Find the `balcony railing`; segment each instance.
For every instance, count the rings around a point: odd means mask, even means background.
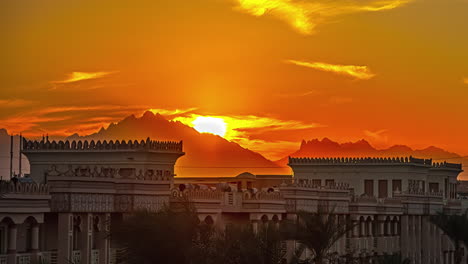
[[[81,251],[77,250],[73,250],[75,251],[72,251],[72,263],[75,264],[80,264],[81,262]]]
[[[39,264],[57,264],[57,251],[44,251],[46,252],[41,252],[39,255]]]
[[[91,264],[98,264],[99,262],[99,250],[93,249],[91,252]]]
[[[17,254],[17,262],[15,263],[20,264],[31,264],[31,254],[29,253],[26,253],[22,254]]]
[[[8,256],[6,255],[0,255],[0,264],[7,264],[8,262]]]

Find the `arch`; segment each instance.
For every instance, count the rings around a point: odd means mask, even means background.
[[[25,218],[24,223],[31,224],[38,224],[38,223],[37,219],[33,216],[27,216],[29,217]]]
[[[204,221],[203,221],[206,225],[211,226],[215,223],[214,222],[213,218],[209,215],[205,217]]]
[[[12,225],[15,224],[12,218],[8,216],[5,216],[0,222],[0,223],[4,223],[8,225]]]
[[[276,223],[279,222],[279,217],[275,214],[274,216],[273,214],[272,221]]]
[[[267,215],[263,215],[260,220],[261,220],[262,223],[267,223],[269,220]]]

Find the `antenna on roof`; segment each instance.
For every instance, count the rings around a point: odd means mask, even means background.
[[[10,179],[13,178],[13,141],[14,137],[15,136],[11,135],[10,146]]]
[[[22,142],[23,140],[22,135],[20,132],[19,139],[19,174],[18,172],[19,177],[21,177],[22,171]]]

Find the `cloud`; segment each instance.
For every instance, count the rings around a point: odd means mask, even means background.
[[[299,32],[303,34],[310,34],[314,33],[315,27],[319,24],[327,21],[334,17],[351,13],[366,12],[375,12],[393,9],[404,5],[414,0],[312,0],[308,1],[292,0],[235,0],[238,4],[236,9],[258,17],[268,14],[287,23]]]
[[[374,132],[369,130],[364,130],[364,134],[369,138],[373,140],[374,142],[379,143],[385,143],[388,141],[388,137],[386,134],[388,131],[388,129],[382,129]]]
[[[65,80],[54,81],[51,83],[60,84],[73,83],[85,80],[98,79],[116,72],[73,72],[69,74]]]
[[[96,132],[102,127],[106,126],[113,122],[116,122],[129,115],[142,113],[151,107],[144,105],[94,105],[92,106],[50,106],[19,112],[13,115],[4,117],[0,121],[2,128],[6,128],[16,134],[21,133],[26,136],[31,137],[37,137],[46,133],[50,135],[59,136],[68,136],[75,133],[84,134],[88,134]]]
[[[347,97],[335,96],[333,96],[329,98],[329,102],[333,104],[344,104],[353,102],[353,98]]]
[[[354,77],[357,79],[366,80],[373,78],[375,74],[371,72],[369,68],[366,66],[347,65],[331,64],[320,62],[308,62],[293,60],[287,60],[286,62],[296,65],[324,71],[331,72],[342,75],[346,75]]]
[[[468,85],[468,76],[467,78],[463,78],[463,83]]]
[[[321,128],[326,126],[318,123],[306,122],[295,120],[284,120],[277,118],[255,115],[203,115],[195,113],[191,113],[178,116],[174,116],[172,120],[177,121],[189,126],[194,127],[193,121],[200,116],[207,117],[220,118],[226,123],[227,127],[224,138],[251,150],[261,153],[269,158],[278,159],[282,157],[287,153],[294,151],[299,145],[298,141],[293,141],[281,140],[277,134],[288,134],[309,129]],[[267,134],[273,134],[277,135],[270,138]]]
[[[21,107],[28,106],[34,104],[34,101],[27,100],[21,99],[0,99],[0,108],[6,108]]]
[[[296,93],[280,93],[276,95],[279,97],[289,98],[298,97],[303,97],[312,95],[316,95],[321,93],[315,90],[310,90],[308,91]]]

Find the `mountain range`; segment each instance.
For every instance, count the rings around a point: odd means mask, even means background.
[[[413,149],[405,145],[395,145],[385,149],[377,149],[371,145],[368,141],[362,139],[358,141],[354,142],[339,143],[326,138],[320,139],[315,139],[307,141],[303,140],[298,150],[279,160],[275,161],[277,164],[282,166],[287,165],[288,160],[288,156],[295,157],[397,157],[412,156],[420,158],[431,158],[436,162],[441,162],[445,161],[455,163],[462,163],[464,167],[468,167],[468,158],[462,156],[458,154],[444,150],[444,149],[432,146],[422,149]],[[460,177],[468,177],[467,173],[462,173]]]
[[[193,128],[176,121],[167,120],[161,115],[147,111],[140,118],[132,115],[116,123],[110,125],[93,134],[82,136],[75,134],[68,137],[69,140],[126,140],[133,139],[142,140],[148,137],[158,140],[183,140],[183,147],[186,154],[176,162],[176,175],[181,176],[234,176],[246,171],[256,174],[290,174],[291,170],[287,166],[287,156],[297,157],[301,156],[318,157],[340,157],[347,156],[358,157],[373,156],[377,157],[394,156],[412,156],[424,158],[443,159],[450,158],[448,162],[461,162],[468,167],[468,159],[464,158],[457,154],[433,146],[418,150],[414,150],[404,145],[396,145],[386,149],[376,149],[369,142],[362,140],[355,142],[339,143],[326,138],[307,141],[303,140],[299,149],[279,160],[275,161],[268,160],[260,154],[242,147],[236,143],[228,141],[220,136],[204,133],[200,133]],[[0,175],[6,176],[9,172],[9,161],[10,137],[5,129],[0,129]],[[19,138],[15,137],[14,171],[18,171],[18,146]],[[27,159],[23,157],[23,172],[29,172]]]

